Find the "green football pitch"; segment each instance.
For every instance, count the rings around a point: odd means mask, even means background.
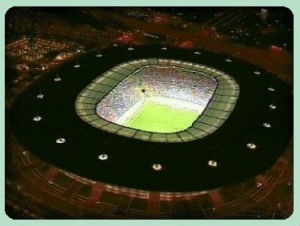
[[[172,133],[184,130],[191,126],[194,121],[196,120],[199,115],[199,113],[178,108],[174,108],[167,105],[158,104],[152,101],[148,101],[127,121],[126,126],[132,128],[151,132],[166,133]]]

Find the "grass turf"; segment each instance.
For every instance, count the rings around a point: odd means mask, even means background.
[[[185,109],[174,108],[166,105],[158,104],[154,102],[149,101],[144,104],[142,108],[137,111],[128,121],[125,126],[150,132],[167,133],[171,133],[181,131],[186,129],[191,126],[194,121],[196,120],[200,113],[184,110]]]

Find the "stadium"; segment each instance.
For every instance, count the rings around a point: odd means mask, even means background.
[[[291,182],[292,174],[289,163],[291,156],[290,144],[292,135],[292,95],[290,85],[264,67],[252,64],[236,56],[220,53],[210,49],[178,46],[151,42],[139,45],[120,42],[101,47],[76,49],[73,56],[56,66],[43,65],[33,80],[13,101],[8,114],[7,150],[10,160],[6,160],[7,174],[7,213],[14,218],[75,218],[86,219],[95,218],[122,219],[126,218],[159,219],[185,218],[190,219],[234,218],[286,218],[290,214],[292,201],[282,201],[281,194],[291,194]],[[25,199],[32,207],[25,212],[20,210],[22,205],[12,197],[16,195]],[[35,43],[37,39],[24,39],[21,43]],[[119,16],[125,11],[111,11]],[[14,72],[9,68],[5,74]]]
[[[95,107],[92,103],[97,104],[97,110],[97,114],[102,118],[120,125],[151,132],[170,133],[169,137],[171,137],[173,132],[178,132],[187,128],[200,116],[210,100],[213,93],[224,96],[231,96],[229,91],[238,92],[237,85],[219,79],[218,81],[224,93],[216,91],[216,82],[214,78],[207,78],[207,75],[202,76],[200,75],[191,77],[190,79],[186,71],[190,65],[193,68],[201,68],[201,66],[190,63],[181,63],[180,61],[157,59],[151,59],[147,60],[141,60],[130,63],[126,66],[121,65],[111,69],[111,75],[101,75],[98,82],[93,80],[92,85],[96,84],[100,86],[93,88],[93,86],[88,86],[76,102],[77,104],[78,115],[88,115],[86,121],[93,121],[93,125],[97,126],[99,123],[97,115],[88,113],[93,113]],[[126,78],[126,81],[123,81],[108,94],[104,93],[105,98],[98,103],[99,91],[103,91],[101,85],[110,87],[115,86],[116,75],[126,75],[123,70],[131,66],[135,67],[134,75]],[[224,104],[223,114],[220,117],[226,118],[227,114],[225,110],[233,108],[235,99],[229,100]],[[195,138],[204,136],[206,134],[198,132],[194,134]],[[139,138],[149,141],[150,136],[145,134]],[[151,136],[154,142],[159,135],[160,134],[152,134]],[[167,142],[166,138],[160,137],[161,142]],[[179,136],[188,141],[186,136],[179,134]],[[214,108],[216,104],[211,104],[210,108]],[[168,138],[168,142],[173,142],[172,138]],[[174,138],[174,141],[182,141],[178,138]],[[182,71],[177,71],[176,64]],[[211,125],[216,129],[219,125]],[[221,72],[216,72],[216,78]],[[90,92],[96,90],[96,95]],[[115,112],[115,105],[119,111]],[[208,121],[205,121],[206,125],[210,125]],[[197,73],[197,71],[191,71],[190,73]],[[230,85],[234,87],[230,91]],[[119,106],[123,103],[126,106]],[[202,69],[206,69],[203,65]],[[111,128],[113,131],[117,129]],[[169,83],[170,79],[173,82]],[[134,136],[131,133],[130,137]]]

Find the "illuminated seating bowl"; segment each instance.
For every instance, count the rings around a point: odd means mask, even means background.
[[[112,133],[116,133],[120,135],[148,141],[159,142],[177,142],[188,141],[203,138],[218,129],[229,116],[235,105],[239,92],[239,87],[232,77],[226,74],[210,67],[176,60],[160,59],[152,58],[131,61],[114,67],[110,70],[102,74],[91,82],[79,95],[76,101],[76,110],[81,119],[95,127]]]

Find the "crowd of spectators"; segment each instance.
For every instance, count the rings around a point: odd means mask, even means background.
[[[171,66],[153,66],[144,66],[137,70],[131,75],[125,79],[104,98],[100,102],[97,107],[97,113],[102,117],[110,121],[116,121],[134,106],[138,103],[145,100],[150,97],[160,97],[179,100],[197,105],[204,109],[212,96],[215,89],[216,89],[217,83],[214,78],[203,74],[198,74],[201,72],[189,71],[182,68]]]

